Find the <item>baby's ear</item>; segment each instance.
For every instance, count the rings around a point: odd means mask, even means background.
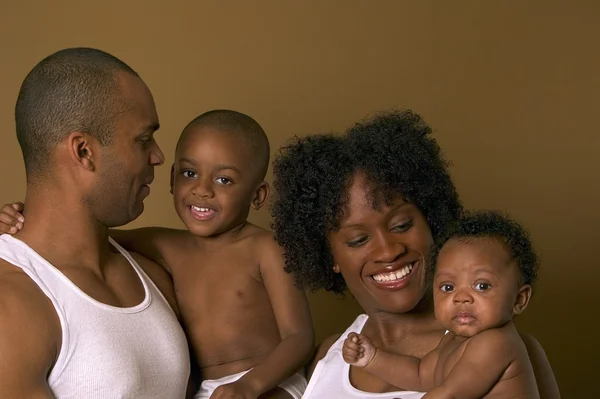
[[[532,293],[532,287],[528,284],[524,284],[519,290],[515,303],[513,307],[513,314],[516,315],[520,314],[524,311],[528,304],[530,300]]]
[[[260,209],[266,202],[269,196],[270,192],[270,187],[268,183],[263,180],[257,187],[254,193],[251,203],[252,209],[256,210]]]

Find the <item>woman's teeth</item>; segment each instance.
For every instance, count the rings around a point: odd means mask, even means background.
[[[416,262],[408,264],[403,268],[393,272],[383,273],[376,274],[372,276],[375,281],[380,282],[384,282],[397,280],[402,278],[410,274]]]

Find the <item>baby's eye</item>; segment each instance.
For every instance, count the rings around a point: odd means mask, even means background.
[[[440,286],[441,291],[446,292],[452,292],[454,290],[454,286],[451,284],[445,283]]]
[[[485,291],[490,289],[491,287],[491,285],[487,283],[480,282],[475,284],[475,289],[478,291]]]
[[[230,179],[226,177],[219,177],[216,179],[217,183],[224,185],[228,185],[233,183],[234,182]]]
[[[187,169],[185,170],[184,170],[180,173],[185,177],[191,179],[193,179],[197,177],[197,175],[194,171]]]

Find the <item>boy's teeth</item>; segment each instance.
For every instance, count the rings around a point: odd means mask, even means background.
[[[415,263],[411,263],[400,269],[393,272],[383,273],[372,275],[373,279],[379,282],[383,282],[392,281],[403,278],[411,272]]]
[[[210,208],[198,207],[193,205],[191,206],[194,211],[201,212],[206,212],[210,211]]]

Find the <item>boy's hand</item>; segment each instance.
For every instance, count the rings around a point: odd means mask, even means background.
[[[9,234],[14,234],[18,232],[23,227],[24,219],[22,212],[24,208],[24,204],[20,202],[15,202],[15,203],[3,205],[0,211],[0,234],[6,233]]]
[[[343,359],[350,364],[357,367],[367,367],[375,356],[377,349],[367,337],[361,334],[351,332],[344,342],[342,353]]]
[[[257,399],[258,395],[248,383],[242,380],[239,380],[232,383],[222,385],[215,389],[209,399]]]

